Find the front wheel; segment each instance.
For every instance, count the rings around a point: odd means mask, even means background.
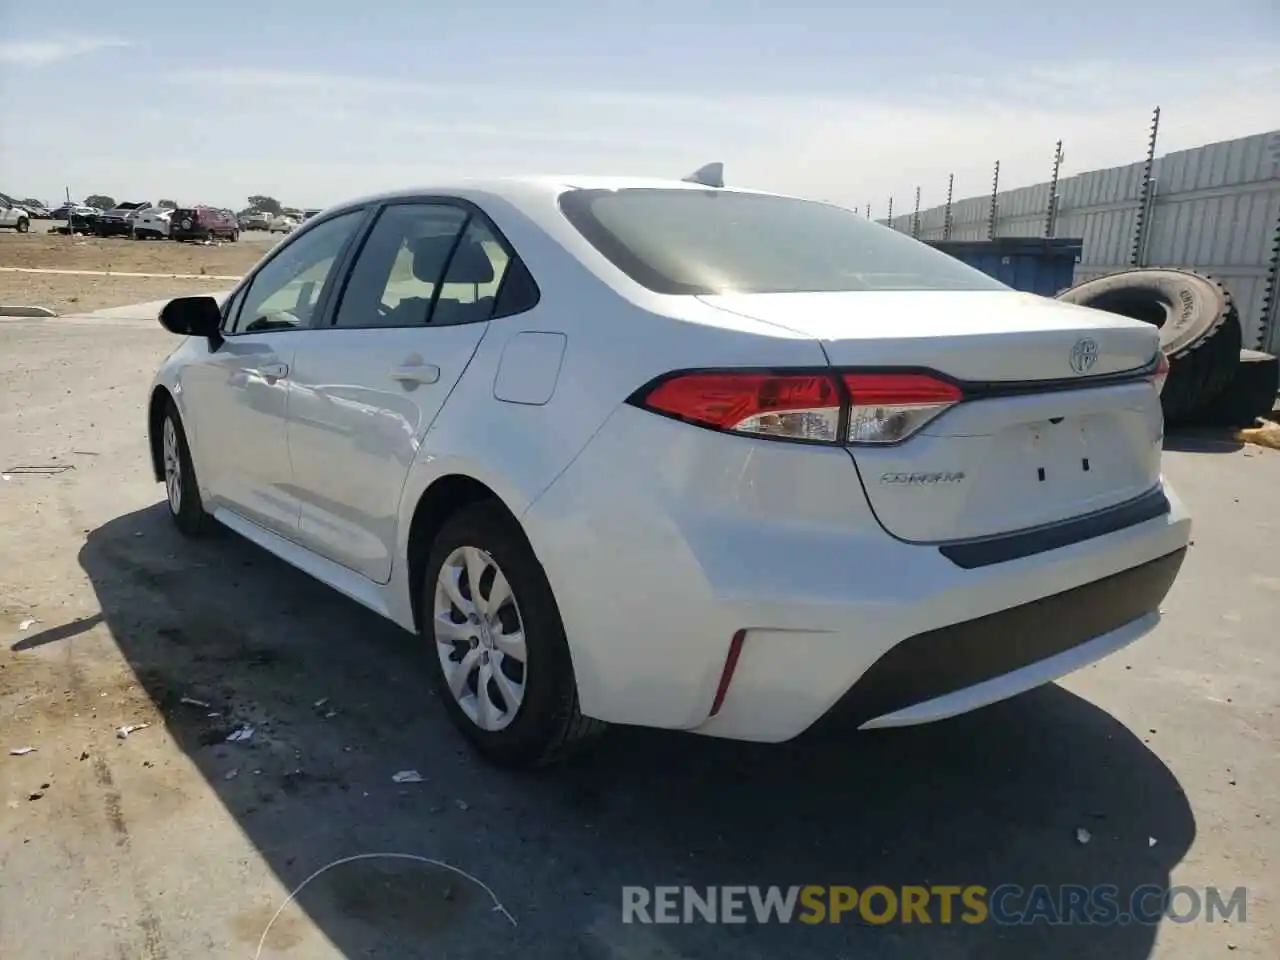
[[[209,516],[204,510],[190,451],[178,410],[171,399],[162,420],[160,444],[167,503],[171,517],[181,533],[189,537],[199,536],[208,528]]]
[[[495,503],[482,503],[464,509],[447,522],[430,549],[421,586],[421,634],[432,649],[433,681],[455,725],[484,757],[503,766],[538,766],[556,760],[578,741],[603,729],[603,723],[581,716],[571,660],[556,602],[544,571],[515,522]]]
[[[29,220],[26,218],[20,218],[16,224],[16,231],[19,233],[26,233],[29,229]]]

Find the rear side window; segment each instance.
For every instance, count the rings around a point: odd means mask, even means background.
[[[709,189],[637,188],[617,190],[573,190],[560,195],[560,206],[564,215],[597,250],[635,281],[657,293],[693,295],[889,290],[1003,290],[1008,288],[980,272],[905,235],[880,226],[839,207],[813,201]]]
[[[505,289],[504,278],[515,261],[485,218],[462,207],[444,203],[398,203],[384,208],[358,255],[334,318],[336,327],[371,328],[456,325],[488,321],[495,315],[500,292]],[[528,304],[528,292],[513,300],[503,295],[503,315],[510,315],[510,304]]]
[[[358,255],[335,315],[335,326],[343,328],[371,328],[421,326],[427,324],[438,285],[467,220],[467,212],[457,207],[441,204],[396,204],[383,210]]]

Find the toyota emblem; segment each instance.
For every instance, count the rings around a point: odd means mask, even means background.
[[[1085,374],[1093,367],[1097,360],[1099,353],[1099,344],[1092,338],[1083,338],[1075,343],[1070,353],[1070,365],[1072,370],[1078,374]]]

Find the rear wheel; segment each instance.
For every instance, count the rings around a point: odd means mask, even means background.
[[[433,677],[439,695],[456,726],[482,755],[499,765],[538,766],[558,759],[576,742],[603,729],[603,723],[581,716],[571,660],[556,602],[544,572],[520,530],[497,504],[482,503],[463,509],[446,523],[430,549],[421,586],[421,633],[432,649]]]
[[[204,510],[190,451],[176,406],[170,399],[162,421],[160,443],[167,503],[171,517],[178,528],[185,536],[193,537],[201,535],[208,527],[209,516]]]

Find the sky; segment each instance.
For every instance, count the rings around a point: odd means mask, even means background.
[[[924,208],[944,201],[948,174],[955,173],[956,198],[990,193],[993,162],[1000,160],[1002,189],[1048,180],[1056,139],[1064,140],[1064,175],[1141,160],[1153,106],[1162,107],[1159,154],[1280,128],[1280,0],[1075,0],[1068,4],[975,0],[886,2],[781,0],[540,0],[534,3],[421,0],[226,0],[200,5],[161,0],[0,0],[0,191],[50,202],[100,193],[123,199],[243,206],[248,195],[268,194],[292,206],[320,207],[366,193],[461,178],[534,173],[682,176],[708,161],[723,161],[727,183],[830,200],[883,217],[889,196],[905,212],[920,185]]]

